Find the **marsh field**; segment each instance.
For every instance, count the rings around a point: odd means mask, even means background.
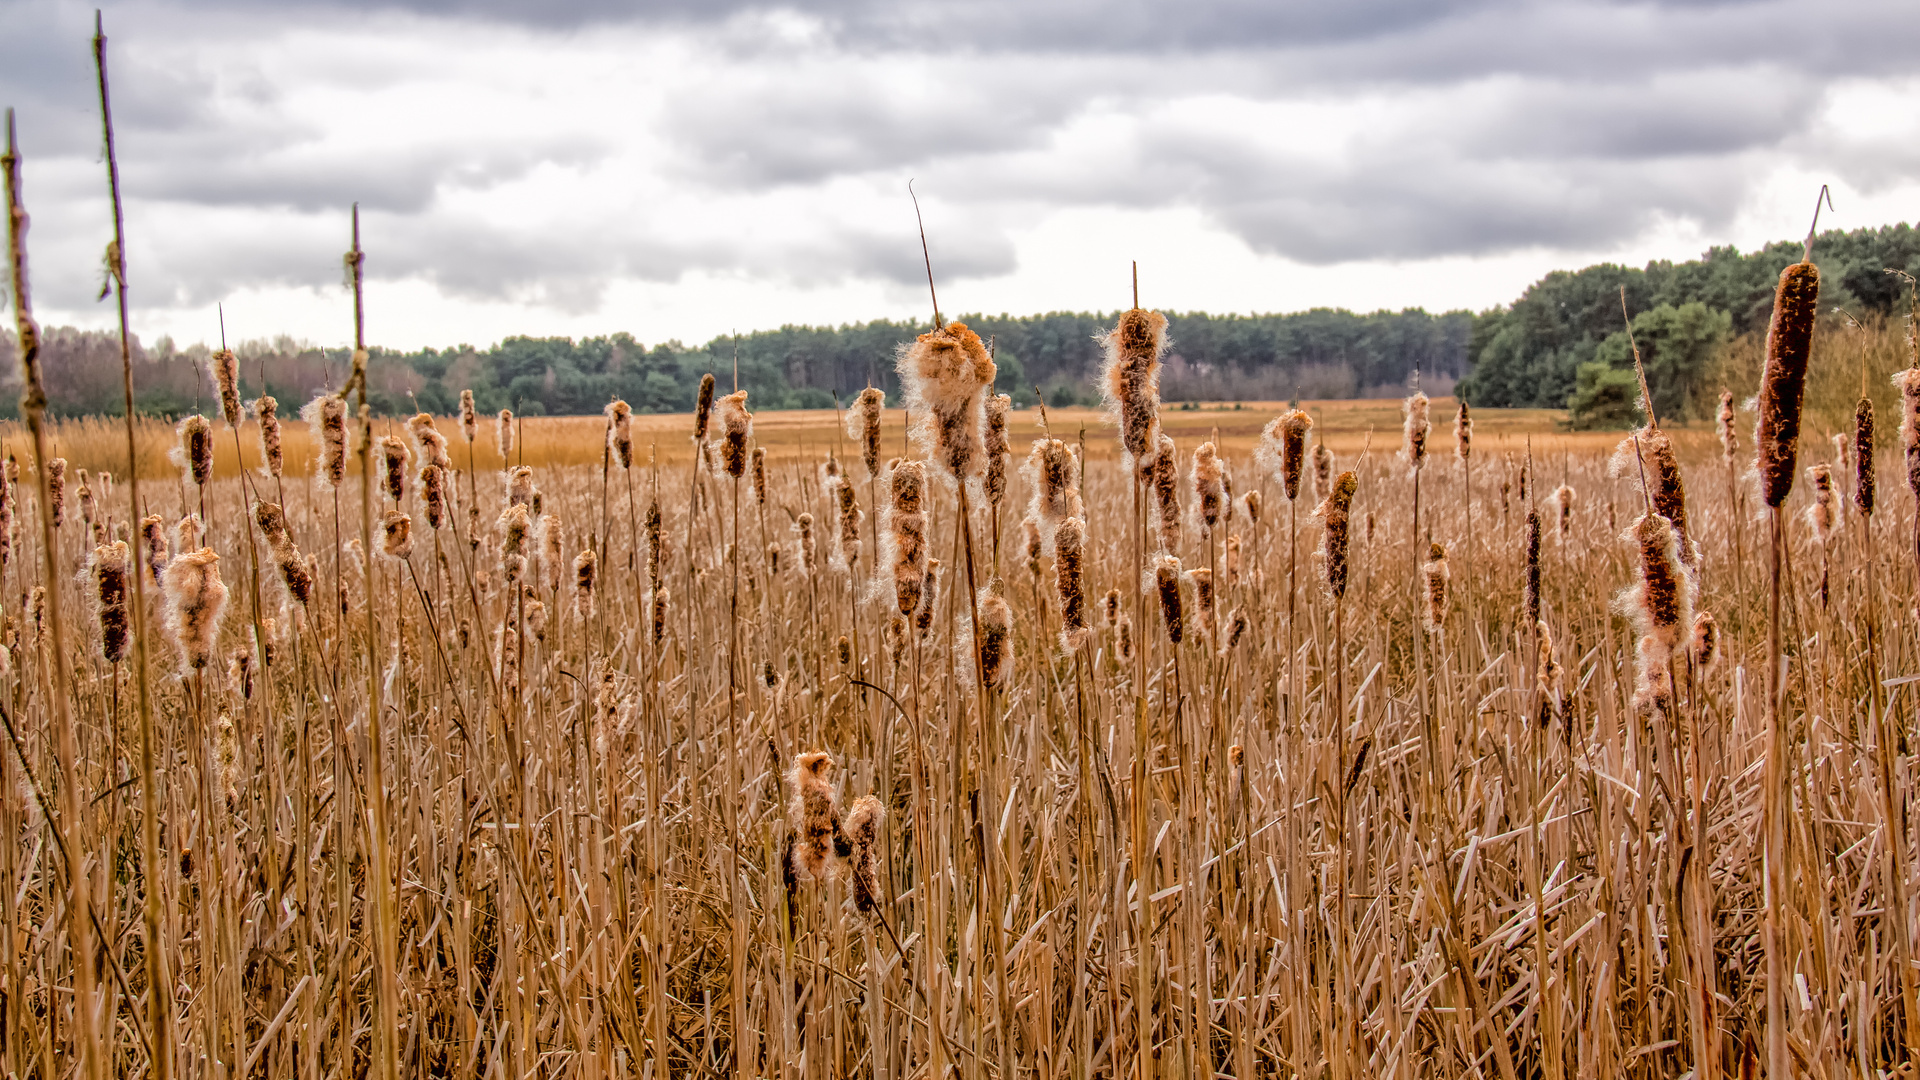
[[[136,506],[120,420],[52,422],[45,452],[66,462],[56,495],[22,427],[9,424],[0,692],[9,739],[0,768],[0,1067],[13,1076],[528,1077],[1595,1077],[1754,1076],[1779,1052],[1794,1076],[1910,1075],[1920,1036],[1912,958],[1911,740],[1920,667],[1914,504],[1897,442],[1892,338],[1872,358],[1879,499],[1862,495],[1849,383],[1869,359],[1831,347],[1835,409],[1808,415],[1776,551],[1751,476],[1755,417],[1737,401],[1729,451],[1711,419],[1640,433],[1561,433],[1555,412],[1477,412],[1465,446],[1451,400],[1310,403],[1265,436],[1286,403],[1121,410],[1169,439],[1126,454],[1115,421],[1097,410],[981,410],[983,386],[913,389],[937,421],[914,438],[900,406],[748,415],[750,400],[694,416],[355,418],[347,402],[279,426],[270,468],[252,401],[197,428],[143,421]],[[1768,670],[1776,639],[1785,675],[1770,709]]]

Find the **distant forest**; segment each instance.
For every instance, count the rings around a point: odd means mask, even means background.
[[[1698,415],[1712,406],[1707,386],[1735,337],[1765,331],[1776,276],[1802,249],[1795,240],[1750,253],[1716,247],[1696,261],[1651,263],[1642,269],[1606,264],[1548,274],[1510,305],[1481,313],[1318,309],[1291,314],[1233,315],[1170,312],[1172,346],[1162,384],[1169,402],[1397,396],[1416,370],[1430,393],[1458,392],[1476,406],[1571,408],[1575,424],[1613,426],[1632,408],[1632,371],[1618,292],[1622,284],[1662,417]],[[689,346],[673,339],[648,345],[630,332],[582,339],[511,337],[484,349],[468,345],[414,352],[374,348],[369,373],[374,406],[383,412],[452,412],[462,389],[471,387],[482,410],[514,409],[524,415],[592,413],[617,396],[644,413],[686,411],[703,372],[731,375],[737,348],[740,378],[756,409],[831,407],[871,383],[894,394],[893,353],[929,324],[883,320],[835,327],[789,326]],[[1117,313],[1057,313],[958,317],[994,343],[1000,388],[1024,405],[1037,393],[1056,406],[1097,401],[1098,334]],[[1886,268],[1920,275],[1920,233],[1904,225],[1821,234],[1814,250],[1825,280],[1822,307],[1885,315],[1903,306],[1906,284]],[[63,415],[118,414],[122,401],[117,338],[111,333],[54,327],[43,331],[47,384],[54,411]],[[238,343],[244,392],[251,397],[262,387],[291,406],[342,382],[349,353],[282,339]],[[150,345],[136,342],[134,376],[142,412],[172,416],[213,407],[202,366],[205,345],[181,349],[162,337]],[[11,336],[0,335],[0,380],[17,380]],[[0,391],[0,414],[15,409],[14,393]]]

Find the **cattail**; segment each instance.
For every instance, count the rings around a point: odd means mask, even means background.
[[[1680,556],[1690,567],[1699,561],[1699,549],[1689,532],[1684,487],[1671,439],[1664,431],[1649,427],[1641,429],[1617,445],[1609,464],[1610,475],[1623,478],[1644,477],[1654,511],[1667,519],[1675,528]]]
[[[233,651],[229,656],[228,677],[232,691],[244,699],[250,700],[253,692],[253,657],[249,650],[241,648]]]
[[[814,532],[814,518],[810,512],[802,512],[796,519],[794,527],[798,534],[801,564],[804,571],[810,575],[817,569],[817,544]]]
[[[1011,651],[1012,619],[1011,607],[997,589],[998,579],[980,589],[976,600],[979,622],[976,647],[978,651],[981,681],[988,688],[997,687],[1007,680],[1014,668]]]
[[[1126,464],[1132,468],[1158,452],[1160,398],[1159,393],[1159,370],[1167,345],[1165,316],[1135,307],[1122,314],[1115,328],[1098,338],[1104,350],[1103,397],[1109,418],[1119,425]]]
[[[317,480],[323,487],[336,488],[341,484],[345,473],[346,407],[344,398],[329,394],[321,394],[310,401],[301,411],[301,417],[313,430],[318,432],[322,453]]]
[[[110,664],[116,664],[125,657],[129,640],[127,603],[129,551],[125,542],[95,547],[91,561],[100,631],[101,656]]]
[[[1120,616],[1121,592],[1118,588],[1113,588],[1106,593],[1102,601],[1103,623],[1108,629],[1116,626]]]
[[[849,638],[845,635],[841,635],[837,641],[837,654],[840,665],[845,666],[850,665],[852,661],[852,652]]]
[[[151,515],[141,519],[140,528],[143,549],[146,555],[145,565],[149,573],[149,582],[158,585],[169,555],[163,520],[160,515]]]
[[[1236,610],[1231,621],[1230,630],[1226,640],[1219,649],[1219,655],[1224,657],[1235,649],[1249,625],[1249,621],[1244,613]]]
[[[67,463],[64,458],[52,458],[46,462],[46,479],[48,490],[48,507],[53,527],[57,529],[64,524],[66,512],[66,481]]]
[[[1260,520],[1262,505],[1261,495],[1259,489],[1250,489],[1240,497],[1238,501],[1242,515],[1249,525],[1258,525]]]
[[[594,599],[597,569],[597,556],[593,549],[589,548],[580,552],[573,561],[575,586],[574,609],[583,618],[591,618],[595,609]]]
[[[561,586],[566,564],[562,524],[557,515],[543,514],[536,520],[535,533],[544,587],[548,593],[557,593]]]
[[[766,546],[766,562],[769,575],[776,577],[782,573],[782,548],[778,542],[769,542]]]
[[[1317,444],[1312,455],[1315,483],[1315,499],[1324,499],[1331,490],[1334,461],[1332,452],[1322,442]]]
[[[1563,484],[1554,490],[1545,502],[1547,513],[1554,519],[1557,539],[1563,545],[1570,543],[1572,518],[1576,497],[1575,491],[1571,486]]]
[[[1529,505],[1529,495],[1531,479],[1531,461],[1530,456],[1523,460],[1519,468],[1518,474],[1517,495],[1520,502],[1524,505]]]
[[[1298,499],[1306,454],[1306,436],[1314,421],[1310,415],[1298,409],[1293,409],[1269,422],[1263,429],[1255,453],[1257,463],[1282,485],[1287,498],[1291,501]]]
[[[901,348],[895,365],[903,388],[904,403],[914,418],[913,435],[925,455],[936,462],[951,481],[959,482],[972,476],[982,453],[982,398],[995,379],[996,368],[979,336],[962,323],[954,322],[917,337],[915,344]]]
[[[889,613],[884,625],[882,645],[896,668],[906,661],[909,644],[909,619],[897,612]]]
[[[657,646],[663,640],[666,629],[670,598],[670,591],[663,585],[652,590],[649,603],[651,636],[652,643]]]
[[[1031,491],[1028,520],[1035,522],[1044,550],[1061,521],[1084,514],[1078,486],[1078,462],[1071,448],[1062,440],[1042,438],[1034,441],[1022,471]]]
[[[703,442],[708,438],[709,422],[715,394],[715,376],[710,372],[703,375],[699,384],[695,415],[693,439],[697,444]]]
[[[387,511],[382,517],[382,530],[381,553],[386,557],[401,561],[408,559],[412,551],[411,518],[406,514],[396,511]]]
[[[721,425],[724,468],[728,475],[737,479],[745,474],[748,456],[748,441],[751,431],[751,415],[746,408],[747,391],[739,390],[723,397],[718,403],[718,418]]]
[[[1070,652],[1078,649],[1091,635],[1092,631],[1087,622],[1083,575],[1083,552],[1085,536],[1085,523],[1080,517],[1069,517],[1058,524],[1054,536],[1056,585],[1061,604],[1062,628],[1059,639],[1063,649]]]
[[[1527,516],[1524,545],[1525,551],[1525,566],[1523,586],[1523,603],[1528,624],[1540,622],[1541,602],[1541,574],[1540,557],[1542,525],[1537,509],[1529,508]]]
[[[546,607],[544,602],[536,597],[531,587],[527,587],[523,597],[524,609],[524,616],[528,630],[532,633],[537,641],[544,641],[546,625]]]
[[[752,486],[756,504],[762,506],[766,505],[768,494],[768,480],[766,466],[766,449],[757,445],[752,452],[751,465]]]
[[[512,504],[501,514],[498,523],[503,536],[500,566],[506,582],[512,584],[518,581],[526,566],[525,547],[532,525],[532,519],[524,504]]]
[[[237,784],[238,776],[238,744],[235,727],[228,713],[222,711],[214,723],[213,757],[214,779],[229,813],[237,813],[239,808]]]
[[[180,519],[175,525],[176,545],[182,552],[200,547],[200,542],[204,532],[202,521],[197,514],[188,514]]]
[[[459,424],[464,439],[470,446],[477,440],[477,412],[473,393],[471,389],[462,389],[459,401]]]
[[[853,851],[850,857],[851,901],[857,913],[874,920],[882,919],[879,864],[880,854],[878,831],[885,817],[885,809],[880,799],[871,794],[858,797],[848,810],[844,822],[844,833]]]
[[[1184,639],[1184,623],[1182,601],[1179,586],[1181,567],[1179,559],[1172,554],[1161,554],[1155,560],[1151,571],[1151,587],[1157,592],[1165,625],[1170,642],[1177,645]]]
[[[446,526],[446,500],[445,471],[439,466],[430,463],[420,467],[415,480],[415,494],[421,505],[428,528],[438,531]]]
[[[1703,611],[1695,614],[1689,646],[1689,653],[1696,668],[1703,670],[1710,666],[1716,657],[1719,632],[1716,621],[1710,613]]]
[[[1224,508],[1224,469],[1213,443],[1209,441],[1201,444],[1194,452],[1189,472],[1189,483],[1194,493],[1193,524],[1203,537],[1211,537],[1217,526]]]
[[[241,402],[238,383],[239,375],[237,358],[231,350],[223,348],[210,354],[207,363],[209,375],[217,390],[220,399],[223,419],[230,427],[238,428],[241,416]]]
[[[1639,548],[1641,574],[1637,583],[1618,597],[1617,608],[1631,619],[1641,636],[1637,651],[1639,666],[1638,700],[1643,704],[1665,701],[1671,689],[1666,677],[1666,666],[1683,630],[1692,623],[1691,600],[1693,585],[1689,569],[1678,557],[1676,533],[1667,519],[1653,512],[1637,518],[1624,536]]]
[[[280,569],[284,583],[293,599],[304,605],[310,600],[313,577],[292,541],[285,523],[285,516],[281,507],[274,503],[258,502],[254,507],[255,519]]]
[[[663,556],[662,515],[657,501],[650,501],[645,518],[646,553],[646,566],[650,589],[657,591],[662,584]]]
[[[1181,512],[1178,495],[1176,450],[1173,440],[1163,433],[1158,438],[1159,451],[1151,461],[1151,484],[1158,516],[1158,542],[1161,551],[1171,553],[1178,549],[1181,537]]]
[[[913,619],[914,629],[921,640],[927,640],[932,632],[941,579],[942,563],[936,558],[929,558],[923,582],[921,600]]]
[[[631,426],[632,408],[623,400],[615,400],[606,406],[604,411],[608,421],[607,432],[608,445],[614,459],[624,469],[631,469],[633,460],[633,444]]]
[[[1734,394],[1723,389],[1716,417],[1716,424],[1724,461],[1729,465],[1734,464],[1738,451],[1738,439],[1735,420]]]
[[[843,476],[835,478],[829,489],[829,496],[837,502],[839,528],[832,557],[832,564],[839,569],[851,571],[859,556],[859,528],[865,516],[858,508],[854,489],[850,481]]]
[[[1332,484],[1328,494],[1313,511],[1324,520],[1323,555],[1328,592],[1336,600],[1343,598],[1348,583],[1351,502],[1357,490],[1357,479],[1352,471],[1342,473]]]
[[[1893,375],[1893,385],[1900,391],[1902,408],[1900,438],[1906,462],[1909,486],[1920,499],[1920,366],[1915,366]]]
[[[1011,397],[1005,394],[987,396],[984,407],[985,425],[983,448],[986,456],[986,465],[984,477],[984,491],[989,504],[997,506],[1003,499],[1006,486],[1006,468],[1009,451],[1006,429],[1006,416],[1011,406]]]
[[[1803,394],[1813,332],[1818,312],[1819,272],[1810,261],[1790,265],[1781,272],[1768,334],[1766,359],[1758,401],[1755,439],[1758,453],[1756,467],[1764,500],[1769,507],[1779,507],[1790,493],[1794,478]]]
[[[217,634],[229,592],[219,574],[219,558],[210,547],[182,552],[169,563],[164,573],[165,625],[178,651],[184,675],[201,670],[212,662]]]
[[[1429,633],[1438,633],[1443,629],[1446,615],[1450,577],[1450,569],[1446,550],[1440,543],[1430,543],[1429,560],[1421,565],[1426,599],[1425,609],[1422,614],[1423,624]]]
[[[402,440],[388,436],[379,436],[376,442],[383,465],[383,488],[388,498],[397,504],[406,492],[408,474],[410,470],[411,452]]]
[[[1196,625],[1202,637],[1210,640],[1214,639],[1216,629],[1213,580],[1211,569],[1199,568],[1186,572],[1194,588]]]
[[[1022,520],[1023,536],[1023,547],[1030,571],[1037,574],[1039,570],[1038,562],[1044,553],[1044,540],[1039,522],[1030,516]]]
[[[884,407],[884,391],[869,386],[857,396],[848,415],[846,425],[848,435],[860,441],[862,459],[870,479],[879,477],[882,411]]]
[[[420,412],[408,419],[409,437],[415,452],[423,463],[447,471],[452,470],[452,462],[447,450],[447,440],[437,427],[431,414]]]
[[[1226,581],[1229,586],[1239,584],[1243,543],[1241,537],[1235,534],[1227,537],[1224,552],[1224,565],[1226,572]]]
[[[88,482],[89,476],[87,469],[78,469],[77,474],[77,482],[75,494],[80,510],[82,522],[90,526],[95,523],[95,502],[94,493]]]
[[[510,409],[502,408],[496,417],[496,442],[504,467],[509,461],[515,444],[514,423],[514,415]]]
[[[1833,488],[1831,467],[1823,462],[1807,467],[1806,472],[1814,489],[1812,502],[1804,512],[1816,543],[1825,545],[1831,540],[1836,518],[1836,500]]]
[[[896,460],[889,463],[890,485],[890,501],[885,515],[880,560],[891,568],[897,609],[903,616],[912,615],[919,606],[926,573],[926,520],[923,510],[923,497],[925,484],[925,463],[917,461]]]
[[[1419,471],[1423,466],[1427,451],[1426,442],[1430,430],[1429,409],[1429,398],[1422,392],[1417,390],[1403,401],[1404,422],[1402,456],[1409,468],[1409,475]]]
[[[1550,628],[1543,620],[1534,623],[1538,640],[1535,679],[1536,688],[1542,699],[1540,721],[1544,724],[1560,697],[1564,671],[1555,658],[1554,643]]]
[[[1122,615],[1116,627],[1116,653],[1119,659],[1126,661],[1131,659],[1133,654],[1132,629],[1132,621],[1130,616]]]
[[[262,462],[263,475],[275,478],[283,476],[284,462],[281,427],[277,414],[277,399],[264,394],[252,403],[252,409],[257,423]]]
[[[508,468],[506,479],[506,495],[509,506],[525,506],[531,504],[534,497],[533,472],[530,467],[522,466]]]
[[[1853,496],[1855,504],[1862,514],[1870,516],[1875,508],[1876,486],[1875,455],[1874,451],[1875,425],[1874,411],[1871,399],[1863,396],[1857,404],[1855,413],[1854,444],[1855,483]]]
[[[821,750],[796,755],[787,777],[789,789],[788,818],[794,839],[789,871],[801,884],[826,883],[832,875],[834,841],[840,830],[839,812],[831,781],[835,763],[831,755]]]
[[[1454,427],[1455,441],[1455,453],[1464,470],[1470,463],[1473,426],[1468,403],[1463,398],[1459,400]]]

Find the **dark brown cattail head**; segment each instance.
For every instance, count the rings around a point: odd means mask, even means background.
[[[665,633],[670,600],[670,591],[663,585],[653,589],[650,594],[649,603],[649,618],[652,643],[657,646],[662,642]]]
[[[411,519],[409,515],[396,511],[387,511],[382,519],[381,555],[399,561],[404,561],[410,556],[412,549]]]
[[[1257,462],[1281,485],[1286,496],[1290,501],[1298,499],[1306,458],[1306,437],[1313,423],[1310,414],[1294,409],[1269,422],[1263,430],[1256,452]]]
[[[883,548],[880,558],[890,568],[898,612],[904,616],[911,616],[919,607],[926,574],[926,518],[922,511],[925,483],[925,466],[924,462],[895,460],[889,466],[891,498],[884,517]]]
[[[1402,457],[1408,464],[1410,473],[1416,472],[1422,468],[1427,454],[1427,440],[1431,425],[1429,417],[1430,401],[1424,393],[1417,390],[1403,401],[1404,419]]]
[[[1262,505],[1261,495],[1259,489],[1250,489],[1241,496],[1239,503],[1243,515],[1249,525],[1258,525],[1261,517]]]
[[[269,546],[276,547],[289,541],[284,511],[278,504],[263,501],[254,503],[255,520]],[[153,521],[157,524],[159,519],[154,517]]]
[[[277,399],[264,394],[252,403],[252,409],[257,423],[264,475],[275,478],[282,477],[284,470],[284,454],[280,421],[277,416]]]
[[[1457,459],[1465,466],[1470,463],[1473,431],[1473,424],[1468,403],[1462,398],[1458,403],[1454,430],[1456,442],[1455,451]]]
[[[1044,540],[1039,522],[1030,516],[1022,520],[1024,554],[1032,572],[1038,573],[1040,560],[1044,553]]]
[[[1524,540],[1524,561],[1523,604],[1528,624],[1540,622],[1541,600],[1540,592],[1541,580],[1540,557],[1542,527],[1540,515],[1536,509],[1528,508]]]
[[[1426,602],[1423,614],[1423,624],[1428,633],[1439,633],[1444,626],[1447,607],[1450,571],[1446,550],[1440,543],[1431,543],[1429,558],[1421,567]]]
[[[844,476],[836,477],[828,493],[836,503],[839,526],[832,558],[832,565],[839,569],[850,570],[859,558],[859,528],[864,516],[858,508],[855,491],[850,481]]]
[[[1115,328],[1099,338],[1105,353],[1103,369],[1103,394],[1108,415],[1119,427],[1127,465],[1134,465],[1157,452],[1160,401],[1159,382],[1161,359],[1167,348],[1165,316],[1135,307],[1122,314]]]
[[[607,440],[612,459],[624,469],[630,469],[633,463],[632,408],[623,400],[615,400],[607,405],[604,411],[607,418]]]
[[[205,486],[211,480],[213,455],[211,427],[206,418],[198,414],[193,414],[181,420],[176,427],[178,442],[170,456],[175,465],[183,470],[197,486]]]
[[[1352,500],[1357,490],[1357,478],[1351,470],[1342,473],[1333,483],[1327,496],[1315,509],[1315,515],[1323,518],[1324,530],[1322,553],[1328,591],[1337,601],[1345,596],[1349,574],[1350,517]]]
[[[939,465],[943,475],[956,482],[972,477],[983,453],[983,397],[995,378],[996,368],[980,337],[964,324],[955,321],[921,336],[899,351],[896,366],[903,390],[904,405],[913,416],[913,433],[924,454]]]
[[[650,501],[645,517],[646,555],[646,567],[650,589],[659,590],[662,578],[662,518],[660,508],[657,501]]]
[[[1010,606],[996,588],[997,580],[981,588],[976,600],[979,619],[977,648],[979,657],[981,682],[989,688],[1003,684],[1011,674],[1014,666],[1011,649],[1012,617]]]
[[[422,508],[426,523],[430,529],[437,530],[445,528],[447,523],[446,474],[440,466],[429,463],[419,469],[415,482],[415,491]]]
[[[1779,507],[1790,494],[1794,479],[1804,389],[1813,333],[1817,317],[1820,280],[1818,271],[1810,261],[1790,265],[1781,272],[1767,339],[1767,352],[1757,408],[1756,443],[1758,455],[1757,466],[1762,496],[1769,507]]]
[[[160,515],[149,515],[140,521],[140,531],[146,567],[150,575],[149,581],[157,585],[169,556],[163,520]]]
[[[1076,650],[1090,637],[1092,632],[1087,620],[1083,570],[1085,527],[1083,519],[1071,517],[1060,522],[1054,533],[1056,587],[1061,605],[1062,627],[1060,641],[1063,649],[1070,652]]]
[[[405,494],[412,455],[405,442],[397,438],[382,435],[378,440],[378,448],[383,466],[383,488],[388,498],[395,503],[400,502]]]
[[[210,354],[207,363],[210,377],[216,388],[220,399],[223,418],[230,427],[238,428],[241,416],[241,404],[237,358],[231,350],[223,348]]]
[[[1636,585],[1621,595],[1618,607],[1632,620],[1640,633],[1654,638],[1664,647],[1670,649],[1678,644],[1680,634],[1690,625],[1692,586],[1690,573],[1678,557],[1677,538],[1670,522],[1655,512],[1638,517],[1629,528],[1627,537],[1638,549],[1641,574]]]
[[[460,395],[459,406],[459,423],[464,438],[471,446],[477,439],[477,413],[473,392],[469,389],[463,389]]]
[[[751,479],[755,503],[761,506],[766,504],[768,496],[768,479],[766,465],[766,449],[757,445],[753,450],[751,458]]]
[[[1870,517],[1875,508],[1876,482],[1874,443],[1875,439],[1875,421],[1873,405],[1870,398],[1863,396],[1856,405],[1853,443],[1855,472],[1854,503],[1861,513]]]
[[[838,638],[837,645],[837,652],[839,663],[843,666],[851,665],[852,659],[852,650],[848,636],[843,635]]]
[[[1312,455],[1315,483],[1315,499],[1323,499],[1331,490],[1334,461],[1333,455],[1323,442],[1317,443]]]
[[[862,456],[869,478],[879,477],[882,414],[884,407],[884,391],[874,387],[867,387],[857,396],[847,418],[848,435],[859,440]]]
[[[986,458],[983,486],[987,502],[995,507],[1004,499],[1006,485],[1006,468],[1009,449],[1006,428],[1006,416],[1011,407],[1010,395],[1000,394],[987,396],[984,407],[985,425],[983,445]]]
[[[1119,589],[1113,588],[1108,591],[1102,601],[1102,608],[1104,625],[1109,628],[1113,628],[1117,623],[1120,616],[1120,606],[1122,595]]]
[[[1151,586],[1157,594],[1164,622],[1170,642],[1177,645],[1184,640],[1184,616],[1180,588],[1181,566],[1178,558],[1170,554],[1163,554],[1157,557],[1150,572],[1152,576]]]
[[[940,560],[929,557],[924,578],[920,603],[913,617],[913,625],[920,639],[924,641],[930,637],[934,623],[935,611],[939,593],[942,565]]]
[[[1730,466],[1734,463],[1738,452],[1738,440],[1735,415],[1734,396],[1732,392],[1723,390],[1716,418],[1716,423],[1724,461]]]
[[[578,553],[573,563],[575,586],[574,608],[582,618],[590,618],[594,611],[594,601],[597,572],[597,555],[593,549],[589,548]]]
[[[1131,617],[1123,614],[1116,625],[1115,653],[1121,661],[1131,660],[1133,653],[1133,641],[1132,636],[1133,626]]]
[[[510,462],[515,443],[514,415],[510,409],[502,408],[496,416],[496,445],[502,459],[503,469]]]
[[[885,808],[876,796],[869,794],[855,799],[845,816],[844,831],[852,850],[850,858],[851,901],[856,912],[865,917],[877,921],[883,918],[880,864],[879,828],[885,817]]]
[[[94,548],[91,564],[100,630],[101,655],[109,664],[116,664],[125,657],[129,640],[127,607],[129,552],[125,541]]]
[[[317,435],[321,452],[316,479],[323,487],[337,488],[343,480],[345,471],[346,409],[344,399],[332,394],[321,394],[310,401],[301,411],[302,418]]]
[[[1211,569],[1197,568],[1186,573],[1194,589],[1196,625],[1202,637],[1210,640],[1214,640],[1216,628],[1213,575]]]
[[[747,467],[752,417],[746,407],[747,391],[739,390],[723,397],[718,403],[718,417],[721,425],[723,462],[726,474],[737,479],[744,475]]]
[[[1181,540],[1181,512],[1178,489],[1177,452],[1172,438],[1162,433],[1158,438],[1158,452],[1152,460],[1151,486],[1157,512],[1157,538],[1159,550],[1169,553],[1177,551]]]
[[[714,400],[716,383],[714,375],[709,372],[702,376],[699,386],[695,410],[693,440],[697,443],[704,441],[708,436],[710,416]]]
[[[1219,651],[1221,656],[1225,656],[1236,648],[1249,625],[1248,617],[1243,613],[1237,610],[1233,614],[1229,632]]]

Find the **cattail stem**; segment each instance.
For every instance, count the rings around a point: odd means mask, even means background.
[[[1766,706],[1767,738],[1762,797],[1763,887],[1763,939],[1766,974],[1766,1036],[1769,1077],[1790,1077],[1787,1039],[1789,1021],[1786,1008],[1785,928],[1781,905],[1787,902],[1790,882],[1788,826],[1784,815],[1783,786],[1787,781],[1787,737],[1781,713],[1785,683],[1781,633],[1782,571],[1785,542],[1782,509],[1772,504],[1768,509],[1770,560]]]

